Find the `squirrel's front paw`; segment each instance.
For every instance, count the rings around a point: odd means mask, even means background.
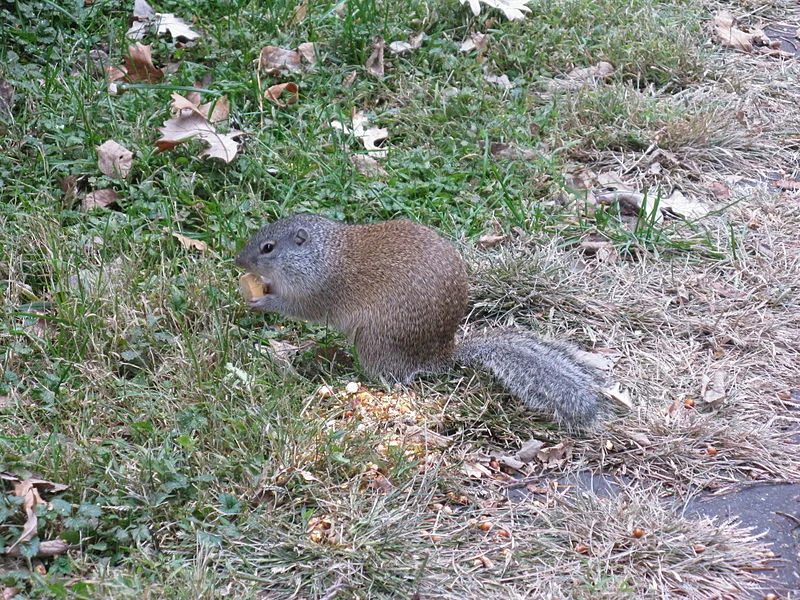
[[[248,300],[247,303],[250,309],[257,312],[272,312],[277,310],[277,300],[276,296],[267,293],[266,295],[256,298]]]

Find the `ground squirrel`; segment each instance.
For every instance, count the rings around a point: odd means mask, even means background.
[[[448,242],[427,227],[405,219],[352,226],[315,215],[297,214],[266,225],[247,242],[234,261],[238,266],[262,278],[265,294],[249,301],[252,310],[277,312],[287,316],[330,325],[346,333],[354,344],[362,366],[369,375],[409,383],[419,371],[444,371],[452,362],[486,367],[530,409],[551,414],[560,425],[577,430],[588,428],[597,417],[601,376],[580,358],[570,344],[539,340],[530,333],[494,328],[456,343],[456,332],[467,309],[467,278],[464,260]]]

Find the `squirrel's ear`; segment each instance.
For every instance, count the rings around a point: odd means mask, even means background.
[[[294,239],[295,245],[299,246],[303,245],[308,239],[309,235],[306,229],[301,228],[296,231]]]

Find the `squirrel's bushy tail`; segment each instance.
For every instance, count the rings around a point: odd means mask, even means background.
[[[580,358],[575,348],[566,343],[555,341],[544,341],[529,334],[503,329],[492,329],[469,336],[457,346],[454,357],[457,362],[471,366],[481,366],[492,372],[509,391],[523,402],[527,408],[553,416],[556,422],[570,430],[585,430],[595,422],[600,407],[599,388],[603,380],[602,375],[593,367]]]

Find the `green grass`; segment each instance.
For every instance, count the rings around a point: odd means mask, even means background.
[[[528,19],[511,24],[489,9],[477,18],[455,0],[397,3],[379,1],[309,2],[306,18],[293,23],[294,1],[168,2],[154,7],[189,20],[203,38],[186,46],[150,35],[155,65],[180,64],[163,82],[112,94],[89,53],[100,50],[117,66],[126,50],[130,8],[108,1],[23,0],[0,8],[0,79],[11,82],[17,92],[11,115],[0,114],[0,402],[0,471],[68,484],[52,508],[40,507],[38,536],[23,546],[23,558],[0,568],[0,586],[16,586],[29,598],[334,598],[389,598],[441,593],[460,598],[474,584],[493,598],[546,590],[557,580],[574,597],[656,597],[671,584],[699,594],[710,591],[702,565],[689,564],[687,584],[649,566],[646,557],[595,560],[578,551],[570,528],[588,513],[562,504],[553,514],[525,504],[518,513],[494,487],[466,479],[461,467],[475,448],[513,446],[532,435],[561,436],[487,390],[485,378],[440,377],[417,388],[416,407],[425,426],[453,436],[450,448],[424,456],[376,450],[401,423],[359,428],[342,400],[315,397],[320,382],[339,388],[363,377],[340,334],[315,326],[247,313],[238,296],[232,255],[261,222],[296,211],[315,212],[354,222],[409,217],[437,228],[466,248],[493,226],[522,240],[523,252],[476,283],[477,319],[509,319],[592,343],[602,336],[602,319],[588,322],[572,270],[524,253],[552,242],[561,250],[594,235],[610,241],[626,261],[733,260],[730,240],[710,225],[624,221],[614,207],[588,212],[578,203],[557,203],[574,163],[644,150],[656,139],[678,156],[688,148],[734,157],[747,146],[707,124],[729,122],[722,108],[673,96],[705,79],[703,9],[689,2],[534,0]],[[240,154],[231,164],[202,161],[194,142],[157,155],[153,143],[169,113],[170,92],[211,75],[210,91],[231,98],[231,127],[247,131]],[[301,88],[298,105],[281,109],[260,101],[254,62],[265,44],[293,48],[306,40],[318,44],[319,64],[294,78]],[[358,173],[348,158],[360,145],[329,127],[332,120],[346,121],[353,107],[368,111],[371,125],[390,129],[384,178],[368,178]],[[381,82],[362,71],[374,34],[391,41],[425,30],[424,47],[404,56],[386,55],[387,75]],[[545,93],[548,79],[605,59],[617,70],[608,85],[567,93]],[[112,138],[135,153],[133,171],[125,182],[112,181],[97,170],[95,147]],[[60,186],[73,175],[85,191],[113,186],[122,197],[118,208],[85,212]],[[0,552],[17,538],[24,519],[8,485],[0,499]],[[738,558],[725,563],[724,542],[739,535],[714,525],[678,519],[667,526],[718,540],[725,576],[739,568]],[[45,576],[30,570],[38,542],[59,535],[75,545],[69,555],[47,560]],[[270,342],[309,342],[292,361],[299,374],[270,358]],[[492,35],[484,64],[457,49],[476,30]],[[536,152],[530,161],[492,157],[489,142],[509,142]],[[617,506],[602,505],[604,544],[626,537],[615,526]],[[474,527],[486,515],[515,531],[514,544]],[[321,543],[310,539],[306,526],[317,515],[333,519],[332,533]],[[635,500],[636,515],[669,522],[672,511]],[[616,307],[620,328],[639,336],[634,307]],[[182,248],[173,231],[208,243],[204,253]],[[388,493],[364,484],[375,469],[394,485]],[[507,75],[515,86],[507,91],[486,81],[484,71]],[[472,256],[475,273],[487,273],[483,258]],[[678,554],[663,558],[670,567],[688,559]],[[491,558],[491,569],[473,565],[480,555]],[[359,74],[350,88],[342,84],[352,70]]]

